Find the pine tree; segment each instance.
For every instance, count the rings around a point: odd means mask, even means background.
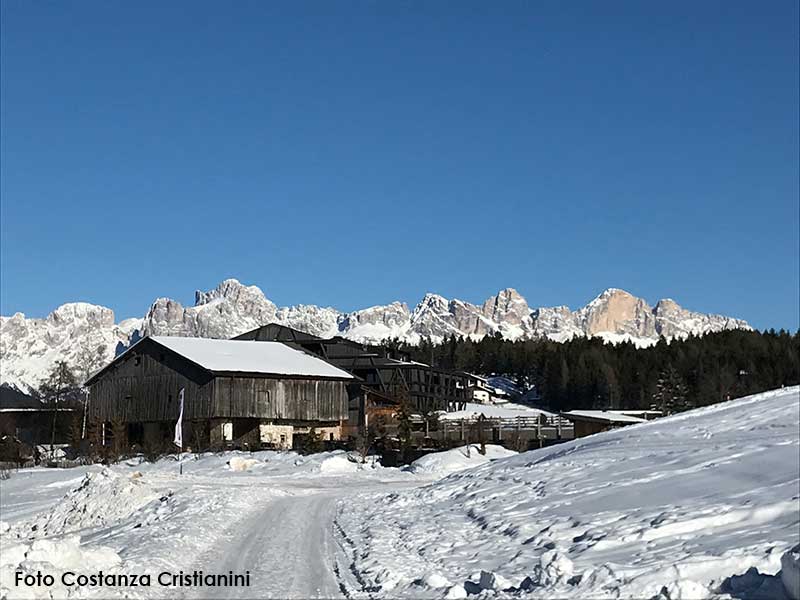
[[[667,367],[660,372],[656,387],[656,391],[653,396],[654,404],[667,415],[689,408],[687,404],[687,389],[683,380],[674,368],[670,362]]]

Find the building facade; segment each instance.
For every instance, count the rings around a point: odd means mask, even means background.
[[[349,386],[356,380],[352,375],[308,353],[285,344],[175,337],[148,337],[139,341],[86,382],[89,392],[87,419],[107,427],[113,422],[124,423],[130,443],[151,444],[171,439],[181,408],[180,397],[183,392],[183,445],[197,449],[222,446],[291,448],[299,436],[308,434],[312,429],[328,439],[338,439],[343,425],[348,418]]]

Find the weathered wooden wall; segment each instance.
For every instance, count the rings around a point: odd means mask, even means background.
[[[177,419],[180,404],[178,398],[180,389],[185,388],[184,419],[189,420],[219,418],[246,418],[333,421],[348,418],[347,382],[330,380],[290,379],[236,375],[215,377],[168,353],[145,347],[143,352],[134,354],[97,378],[90,386],[89,417],[104,420],[119,419],[126,422],[168,421]]]
[[[178,398],[180,389],[185,388],[185,406],[184,415],[185,419],[208,418],[212,416],[213,378],[203,376],[199,369],[197,374],[178,372],[147,354],[137,354],[132,356],[101,376],[90,385],[88,416],[106,421],[117,419],[127,422],[140,422],[174,420],[178,417],[180,404]]]
[[[214,382],[214,416],[227,417],[255,417],[265,419],[335,421],[348,418],[347,382],[327,380],[262,378],[238,377],[217,377]]]

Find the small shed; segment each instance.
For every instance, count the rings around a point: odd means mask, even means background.
[[[604,431],[632,424],[646,422],[645,419],[626,414],[622,411],[590,410],[572,410],[574,411],[562,412],[561,416],[569,420],[573,423],[574,433],[575,438],[583,437]]]
[[[112,421],[126,423],[129,441],[143,443],[172,439],[172,431],[180,410],[179,393],[184,389],[184,444],[198,448],[220,444],[247,447],[261,446],[292,447],[294,433],[308,433],[312,427],[327,439],[338,439],[344,422],[348,416],[348,387],[355,379],[352,375],[317,357],[284,343],[155,336],[142,339],[85,382],[89,389],[88,416],[90,420],[106,424]]]
[[[60,444],[69,442],[69,432],[71,421],[78,413],[73,406],[57,406],[46,404],[35,398],[7,385],[0,385],[0,436],[11,436],[28,445],[47,444],[53,443]]]

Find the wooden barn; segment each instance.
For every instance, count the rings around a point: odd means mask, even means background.
[[[278,324],[269,324],[240,335],[234,339],[241,340],[281,342],[312,353],[355,376],[358,380],[357,390],[352,392],[350,427],[366,425],[371,408],[376,414],[388,412],[390,403],[397,403],[401,397],[407,398],[414,409],[421,413],[462,409],[467,400],[468,377],[462,373],[436,368],[422,363],[411,361],[407,357],[380,346],[366,345],[340,337],[322,338]]]
[[[89,421],[108,425],[125,423],[129,443],[152,444],[172,440],[174,427],[179,413],[179,392],[184,389],[183,444],[197,449],[223,446],[288,448],[312,428],[326,439],[339,439],[343,423],[348,417],[348,387],[355,379],[352,375],[313,355],[282,343],[271,343],[158,336],[142,339],[87,381],[89,396],[87,412]]]

